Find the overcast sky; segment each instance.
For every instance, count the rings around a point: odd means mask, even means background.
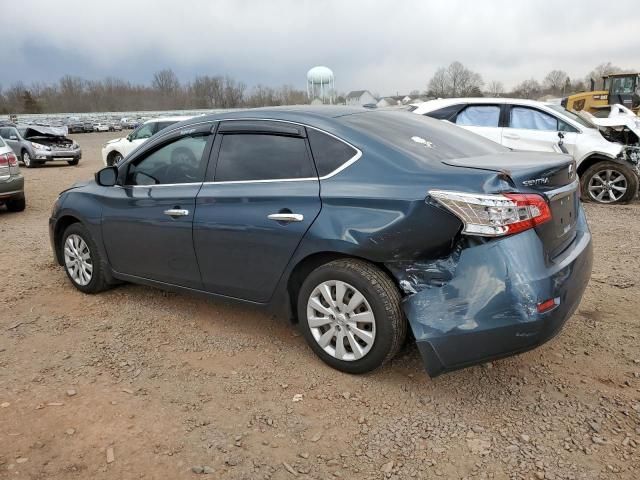
[[[531,76],[541,81],[547,72],[557,67],[580,79],[597,64],[609,61],[626,68],[640,68],[640,10],[638,0],[618,0],[609,3],[598,0],[553,1],[549,0],[443,0],[212,0],[208,1],[174,0],[20,0],[5,19],[0,52],[0,85],[7,86],[16,81],[56,81],[66,73],[92,79],[113,76],[140,83],[149,83],[155,70],[171,67],[184,82],[199,74],[228,74],[250,86],[260,83],[275,86],[287,83],[304,89],[307,69],[315,65],[326,65],[334,71],[337,91],[364,89],[384,95],[423,90],[434,71],[456,59],[483,76],[484,81],[499,80],[508,88]]]

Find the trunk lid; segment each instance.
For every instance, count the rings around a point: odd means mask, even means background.
[[[573,240],[576,234],[576,226],[579,204],[579,185],[576,173],[576,166],[571,156],[562,154],[539,152],[507,152],[499,154],[447,160],[442,162],[451,166],[484,170],[501,173],[509,178],[513,186],[513,192],[524,193],[536,193],[542,195],[549,205],[552,215],[552,220],[534,228],[543,242],[547,255],[552,258],[562,252]]]

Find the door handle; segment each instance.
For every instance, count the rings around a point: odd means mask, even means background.
[[[185,216],[189,215],[189,210],[176,208],[172,208],[174,209],[169,209],[162,212],[166,215],[173,217]]]
[[[506,138],[516,140],[520,139],[520,136],[516,134],[509,133],[505,133],[502,135]]]
[[[267,215],[269,219],[280,222],[299,222],[304,220],[304,216],[302,214],[290,213],[275,213]]]

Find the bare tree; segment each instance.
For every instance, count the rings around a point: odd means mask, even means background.
[[[561,70],[553,70],[547,74],[544,80],[544,85],[551,93],[556,94],[560,93],[562,91],[566,84],[568,77],[567,73]]]
[[[494,80],[490,82],[489,83],[487,87],[487,93],[492,97],[498,97],[502,95],[505,91],[503,83],[499,81]]]
[[[538,81],[532,78],[533,79],[526,80],[520,83],[514,90],[514,96],[516,96],[528,99],[535,99],[541,96],[542,90],[541,86]]]
[[[480,75],[468,69],[458,61],[453,61],[446,69],[442,68],[438,69],[428,83],[429,94],[438,97],[481,96],[480,90],[484,83]]]
[[[611,62],[607,62],[598,65],[590,72],[586,75],[585,80],[585,84],[589,85],[592,79],[595,83],[597,88],[601,87],[602,78],[603,76],[615,73],[619,73],[624,72],[622,68],[612,64]]]
[[[449,97],[449,89],[448,82],[447,73],[445,68],[439,68],[435,73],[428,83],[428,90],[430,95],[438,98],[443,97]]]
[[[152,83],[152,87],[158,91],[163,94],[173,94],[179,89],[180,85],[179,81],[175,73],[170,69],[164,69],[154,73]]]

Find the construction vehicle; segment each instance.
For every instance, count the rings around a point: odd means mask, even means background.
[[[591,91],[579,93],[563,98],[561,103],[566,109],[577,112],[582,111],[586,111],[597,117],[603,118],[608,116],[611,109],[610,105],[620,104],[632,110],[637,115],[640,108],[640,73],[636,72],[632,73],[620,73],[603,75],[602,90],[595,90],[595,83],[593,79],[591,81]]]

